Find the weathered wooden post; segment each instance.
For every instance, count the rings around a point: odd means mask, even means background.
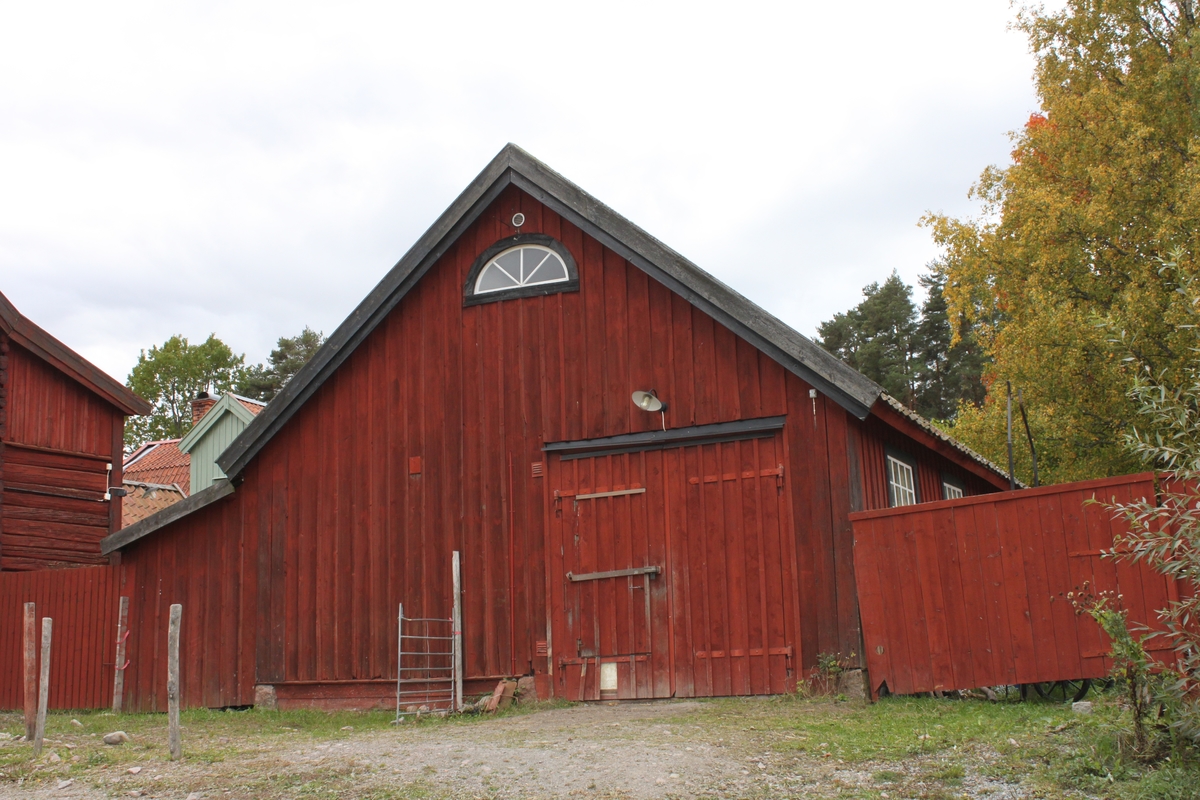
[[[179,642],[182,608],[181,604],[172,604],[170,608],[168,640],[168,677],[167,686],[169,729],[169,747],[172,760],[179,760],[182,754],[180,724],[179,667]]]
[[[465,707],[463,696],[463,658],[462,637],[460,551],[453,551],[453,610],[452,617],[453,637],[454,709],[460,713]]]
[[[39,756],[43,746],[48,700],[52,630],[53,623],[51,618],[47,617],[42,619],[42,636],[40,680],[37,718],[33,744],[33,753],[35,758]]]
[[[24,704],[25,739],[30,742],[34,740],[36,729],[38,688],[37,678],[36,604],[28,601],[24,606]]]
[[[113,699],[112,710],[114,714],[121,714],[123,703],[124,672],[128,664],[126,657],[126,640],[128,636],[128,620],[129,598],[123,595],[119,600],[119,607],[113,691]]]

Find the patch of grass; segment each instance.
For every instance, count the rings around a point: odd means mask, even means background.
[[[921,776],[923,780],[939,782],[956,786],[961,784],[966,774],[965,769],[960,765],[954,764],[940,766],[934,769],[924,772]]]
[[[1009,747],[1008,740],[1021,741],[1071,719],[1072,711],[1066,706],[1047,704],[1013,704],[924,698],[886,698],[868,706],[781,697],[759,703],[751,710],[740,700],[718,700],[700,713],[710,725],[735,714],[741,721],[780,736],[776,748],[820,755],[824,752],[848,762],[897,760],[969,745]]]
[[[873,778],[876,782],[885,783],[897,783],[902,781],[906,778],[903,774],[892,770],[884,770],[874,773]]]

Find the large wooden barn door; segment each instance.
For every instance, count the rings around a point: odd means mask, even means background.
[[[785,484],[782,433],[768,437],[553,461],[550,471],[549,609],[551,618],[556,695],[575,700],[766,694],[794,691],[798,664],[798,589]]]
[[[636,453],[580,459],[561,463],[556,471],[560,486],[553,496],[556,563],[552,583],[561,581],[562,603],[554,603],[556,660],[565,682],[560,691],[569,699],[633,699],[671,696],[668,593],[666,589],[666,554],[661,485],[647,485],[647,460],[661,462],[661,454]]]
[[[786,500],[782,436],[682,448],[671,453],[667,471],[684,476],[682,488],[671,487],[671,542],[676,688],[677,696],[719,696],[769,694],[795,691],[797,669],[798,593]]]

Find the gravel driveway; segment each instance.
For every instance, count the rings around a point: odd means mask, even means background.
[[[746,728],[735,710],[714,722],[701,701],[663,701],[651,703],[587,704],[460,723],[405,723],[385,731],[350,731],[330,740],[284,730],[240,742],[220,741],[227,754],[203,756],[202,731],[189,731],[192,753],[179,765],[151,758],[133,775],[130,762],[98,764],[64,786],[53,777],[56,764],[47,764],[42,779],[17,786],[0,782],[0,798],[84,798],[121,797],[184,798],[361,797],[369,798],[450,797],[512,798],[607,797],[654,798],[683,797],[987,797],[993,800],[1026,796],[1020,786],[984,778],[969,764],[987,754],[932,754],[895,763],[844,764],[818,752],[799,752],[776,749],[781,734]],[[954,765],[968,764],[951,795],[938,786],[911,782],[952,757]],[[104,749],[95,738],[69,746],[64,738],[50,748],[86,765],[90,748]],[[884,769],[909,782],[902,789],[879,784]]]

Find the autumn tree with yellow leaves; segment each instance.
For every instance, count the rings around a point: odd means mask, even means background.
[[[954,436],[1001,464],[1005,459],[1005,380],[1023,389],[1037,445],[1043,483],[1082,479],[1138,470],[1141,464],[1120,443],[1136,414],[1128,392],[1137,368],[1166,377],[1184,374],[1197,357],[1197,329],[1178,326],[1194,322],[1178,288],[1196,274],[1200,229],[1200,45],[1194,0],[1069,0],[1061,12],[1025,9],[1017,24],[1028,36],[1036,59],[1035,79],[1041,107],[1013,137],[1012,164],[987,169],[970,193],[983,204],[979,218],[959,219],[930,214],[924,220],[944,254],[934,269],[943,277],[951,314],[965,314],[992,360],[985,379],[989,390],[983,406],[961,406],[952,425]],[[1019,475],[1028,479],[1028,454],[1020,447]]]

